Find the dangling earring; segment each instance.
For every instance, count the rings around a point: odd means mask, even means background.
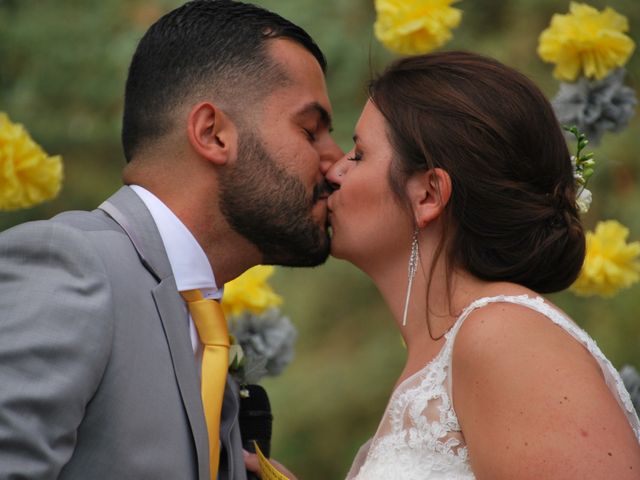
[[[408,265],[408,283],[406,297],[404,307],[402,326],[406,326],[407,317],[408,313],[408,309],[411,293],[413,281],[417,270],[418,262],[419,258],[418,245],[418,235],[419,231],[416,226],[413,236],[412,241],[411,252]]]

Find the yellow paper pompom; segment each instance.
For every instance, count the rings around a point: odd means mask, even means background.
[[[589,78],[601,79],[608,75],[610,71],[625,64],[630,57],[635,47],[634,41],[623,32],[629,31],[627,18],[608,7],[601,12],[589,5],[572,2],[570,6],[570,13],[565,15],[557,14],[553,15],[550,26],[542,32],[539,38],[538,53],[542,60],[556,64],[553,75],[561,81],[575,81],[579,75],[583,75]]]
[[[441,46],[451,38],[451,29],[459,25],[462,14],[461,10],[449,6],[459,0],[375,0],[377,19],[374,25],[375,36],[389,49],[400,54],[418,54],[427,53]]]
[[[587,232],[586,236],[587,244],[586,257],[580,275],[570,289],[576,293],[583,296],[599,295],[604,296],[612,296],[621,289],[629,287],[640,279],[640,242],[625,243],[630,231],[616,220],[609,220],[598,223],[594,232]]]
[[[58,193],[61,187],[63,172],[62,161],[60,156],[49,157],[39,145],[35,143],[22,125],[12,123],[6,114],[0,112],[0,210],[13,210],[30,207],[47,200],[54,198]]]
[[[249,311],[255,314],[260,314],[271,308],[279,306],[282,302],[282,298],[273,291],[267,281],[271,277],[274,272],[274,267],[270,266],[257,266],[250,269],[235,279],[225,284],[222,306],[226,316],[235,316],[240,314],[245,311]]]

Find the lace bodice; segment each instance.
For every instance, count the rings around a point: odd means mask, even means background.
[[[454,340],[464,321],[472,311],[490,303],[505,302],[522,305],[541,313],[566,331],[587,348],[601,366],[607,384],[614,394],[627,416],[636,436],[640,440],[640,422],[625,388],[616,370],[590,337],[566,316],[539,297],[531,298],[526,295],[486,297],[475,301],[466,308],[446,335],[444,344],[440,351],[427,365],[399,384],[392,394],[382,420],[374,437],[361,448],[349,472],[347,480],[397,479],[408,480],[469,480],[476,479],[469,466],[467,448],[452,404],[451,385],[451,365]]]

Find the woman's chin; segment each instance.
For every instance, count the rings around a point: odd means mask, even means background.
[[[330,250],[330,255],[335,258],[343,260],[349,260],[345,256],[345,252],[343,246],[341,246],[339,237],[336,239],[335,231],[329,226],[329,233],[331,241]]]
[[[347,259],[343,256],[343,252],[336,246],[335,247],[334,243],[332,239],[330,251],[330,255],[334,258],[343,260]]]
[[[347,261],[353,263],[353,259],[357,257],[358,252],[355,248],[358,244],[354,244],[351,237],[347,237],[336,230],[335,226],[329,226],[328,230],[330,241],[330,255],[334,258]]]

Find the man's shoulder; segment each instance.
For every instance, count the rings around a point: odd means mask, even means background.
[[[42,281],[57,283],[67,281],[71,278],[105,278],[119,275],[119,269],[124,265],[135,265],[138,257],[136,251],[129,238],[115,222],[102,211],[68,211],[49,219],[24,223],[16,226],[0,234],[0,278],[12,279],[30,282],[35,278],[45,275],[50,278]]]
[[[40,220],[28,222],[18,225],[0,233],[17,232],[21,232],[25,231],[32,232],[51,230],[62,230],[90,232],[95,231],[116,231],[123,232],[118,223],[111,218],[112,217],[99,207],[92,210],[71,210],[62,212],[47,220]],[[129,187],[123,186],[110,197],[106,200],[112,202],[117,201],[120,206],[127,206],[136,218],[134,220],[139,221],[144,215],[140,215],[140,210],[146,211],[143,203]]]
[[[73,250],[79,255],[81,251],[94,254],[105,249],[106,244],[118,248],[116,244],[130,245],[129,240],[117,223],[101,210],[85,211],[65,211],[49,219],[33,221],[20,224],[0,233],[0,251],[6,255],[23,251],[55,252]]]
[[[92,211],[71,211],[63,212],[47,220],[41,220],[31,221],[20,224],[8,229],[1,233],[0,238],[5,240],[23,237],[28,237],[32,238],[41,236],[60,235],[71,237],[78,236],[84,236],[85,233],[98,231],[113,230],[117,230],[117,225],[109,217],[99,210]]]
[[[118,229],[117,224],[107,215],[101,210],[97,209],[92,211],[86,211],[76,210],[63,212],[50,219],[49,222],[67,227],[84,231],[114,230]]]

